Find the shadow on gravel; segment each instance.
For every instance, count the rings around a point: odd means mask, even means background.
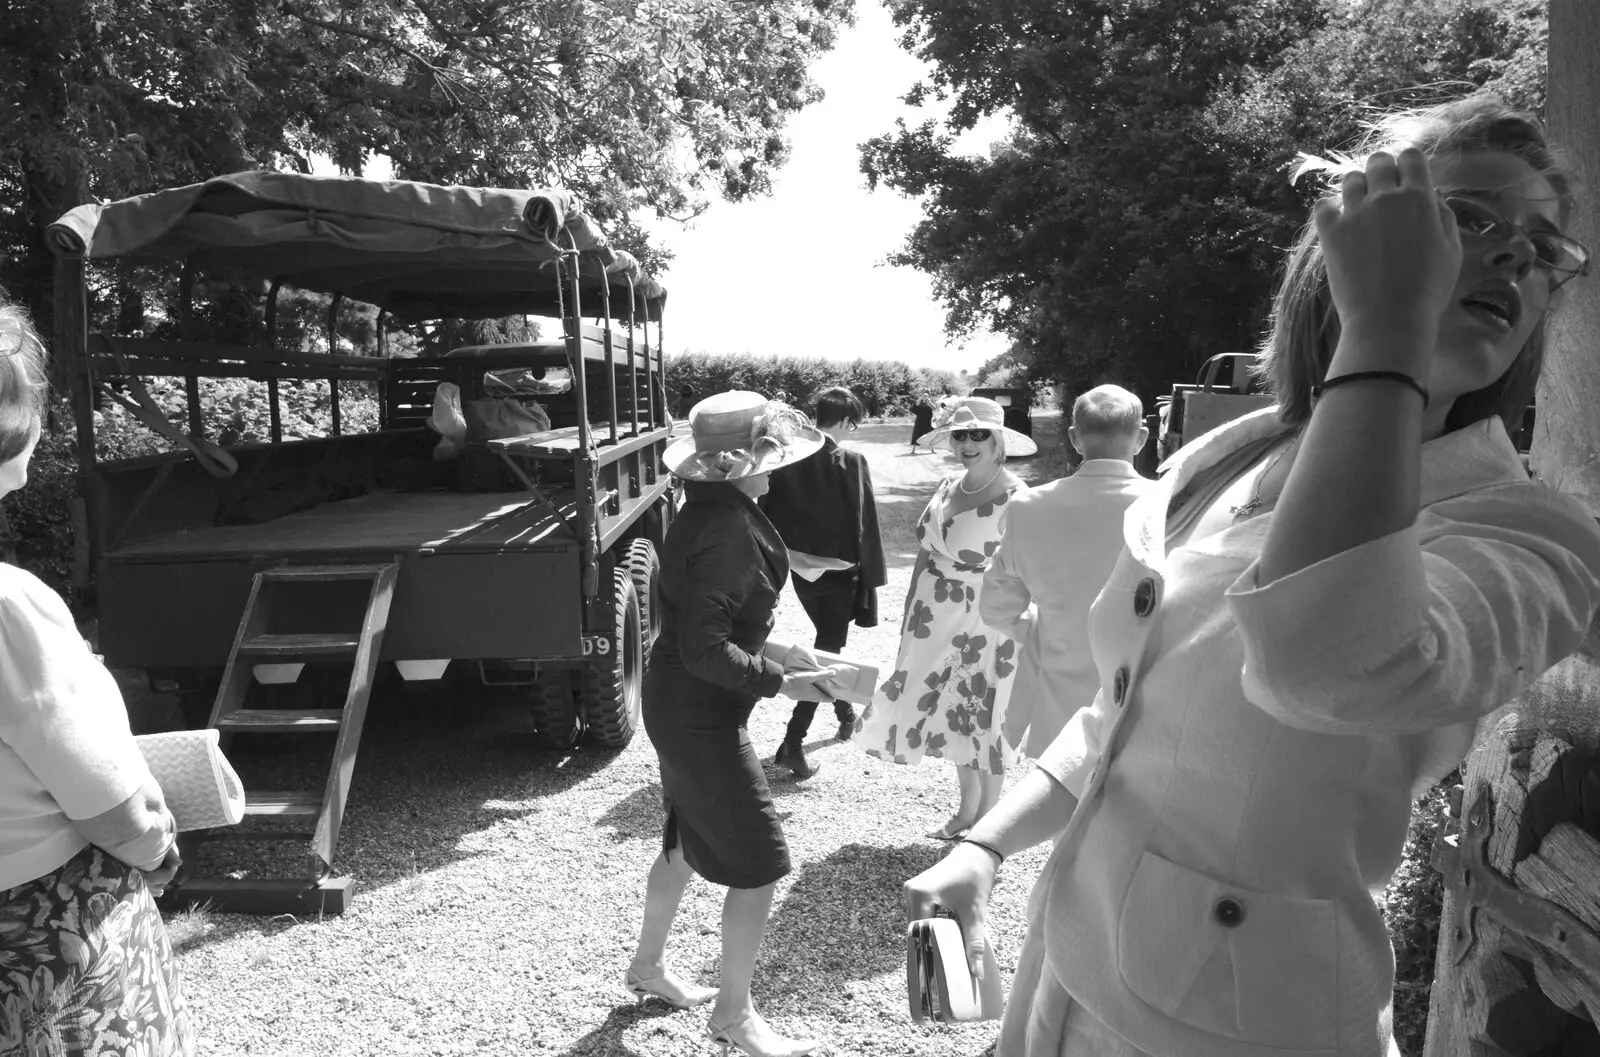
[[[945,849],[929,844],[880,847],[849,843],[822,859],[804,866],[770,919],[763,948],[765,970],[778,969],[812,979],[791,980],[789,985],[811,994],[815,988],[841,989],[847,981],[862,980],[903,968],[905,924],[901,893],[901,884],[941,859]]]
[[[462,850],[463,838],[513,819],[542,814],[548,802],[585,782],[598,779],[619,760],[620,752],[586,747],[570,753],[542,749],[535,742],[525,707],[511,694],[470,693],[443,687],[433,694],[406,693],[380,687],[368,714],[337,852],[336,872],[353,876],[367,892],[390,884],[415,882],[421,875],[477,854]],[[322,789],[333,737],[296,738],[288,751],[239,743],[227,753],[249,791]],[[301,877],[306,872],[305,844],[297,841],[227,841],[202,844],[193,859],[197,876]]]
[[[635,789],[619,800],[595,820],[595,829],[610,829],[613,842],[621,843],[647,836],[659,836],[665,819],[661,787],[656,781]]]
[[[578,1040],[560,1053],[559,1057],[647,1057],[621,1041],[623,1032],[642,1020],[668,1016],[676,1011],[665,1005],[655,1002],[648,1002],[642,1005],[628,1004],[614,1008],[604,1023]]]

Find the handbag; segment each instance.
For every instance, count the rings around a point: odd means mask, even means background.
[[[907,982],[909,1012],[915,1022],[955,1023],[998,1019],[1002,1015],[1004,1004],[998,967],[990,943],[985,942],[983,956],[984,979],[980,982],[974,979],[967,962],[965,946],[958,921],[946,915],[911,921],[907,931]]]
[[[220,732],[213,728],[136,736],[135,741],[162,793],[179,832],[238,824],[243,817],[246,797],[240,779],[220,749]]]

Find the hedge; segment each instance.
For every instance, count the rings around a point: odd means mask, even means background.
[[[845,362],[817,357],[788,357],[748,354],[710,354],[697,352],[666,356],[665,369],[669,390],[675,402],[681,385],[693,386],[695,400],[733,389],[747,389],[770,396],[783,392],[791,405],[809,411],[820,391],[840,384],[849,388],[862,400],[870,417],[908,415],[919,398],[966,393],[968,384],[951,372],[913,366],[902,361],[857,359]]]

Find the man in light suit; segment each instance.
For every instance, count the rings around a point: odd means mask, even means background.
[[[1076,710],[1091,703],[1101,684],[1090,651],[1088,613],[1122,551],[1124,511],[1154,482],[1139,475],[1131,462],[1149,438],[1139,398],[1117,385],[1102,385],[1079,396],[1073,406],[1068,437],[1084,460],[1074,474],[1015,496],[1003,542],[985,574],[979,608],[985,623],[1024,645],[1003,730],[1008,743],[1037,759]]]

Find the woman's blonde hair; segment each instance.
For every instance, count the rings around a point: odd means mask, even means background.
[[[1371,153],[1416,148],[1431,158],[1470,152],[1499,152],[1517,156],[1551,183],[1565,216],[1573,209],[1572,176],[1535,116],[1513,109],[1493,93],[1480,93],[1433,106],[1391,112],[1372,122],[1362,142],[1350,153],[1321,158],[1302,155],[1293,179],[1315,172],[1325,179],[1325,197],[1336,197],[1336,181],[1346,172],[1362,170]],[[1312,222],[1306,223],[1290,250],[1274,302],[1269,330],[1258,351],[1255,370],[1280,403],[1282,421],[1291,426],[1302,426],[1311,414],[1311,388],[1323,380],[1339,336],[1339,323],[1328,287],[1325,259]],[[1445,422],[1447,432],[1494,415],[1514,430],[1534,394],[1544,355],[1545,325],[1552,303],[1506,372],[1488,386],[1457,399]]]
[[[44,346],[23,308],[0,294],[0,465],[17,458],[26,448],[39,424],[47,393],[47,379]]]

